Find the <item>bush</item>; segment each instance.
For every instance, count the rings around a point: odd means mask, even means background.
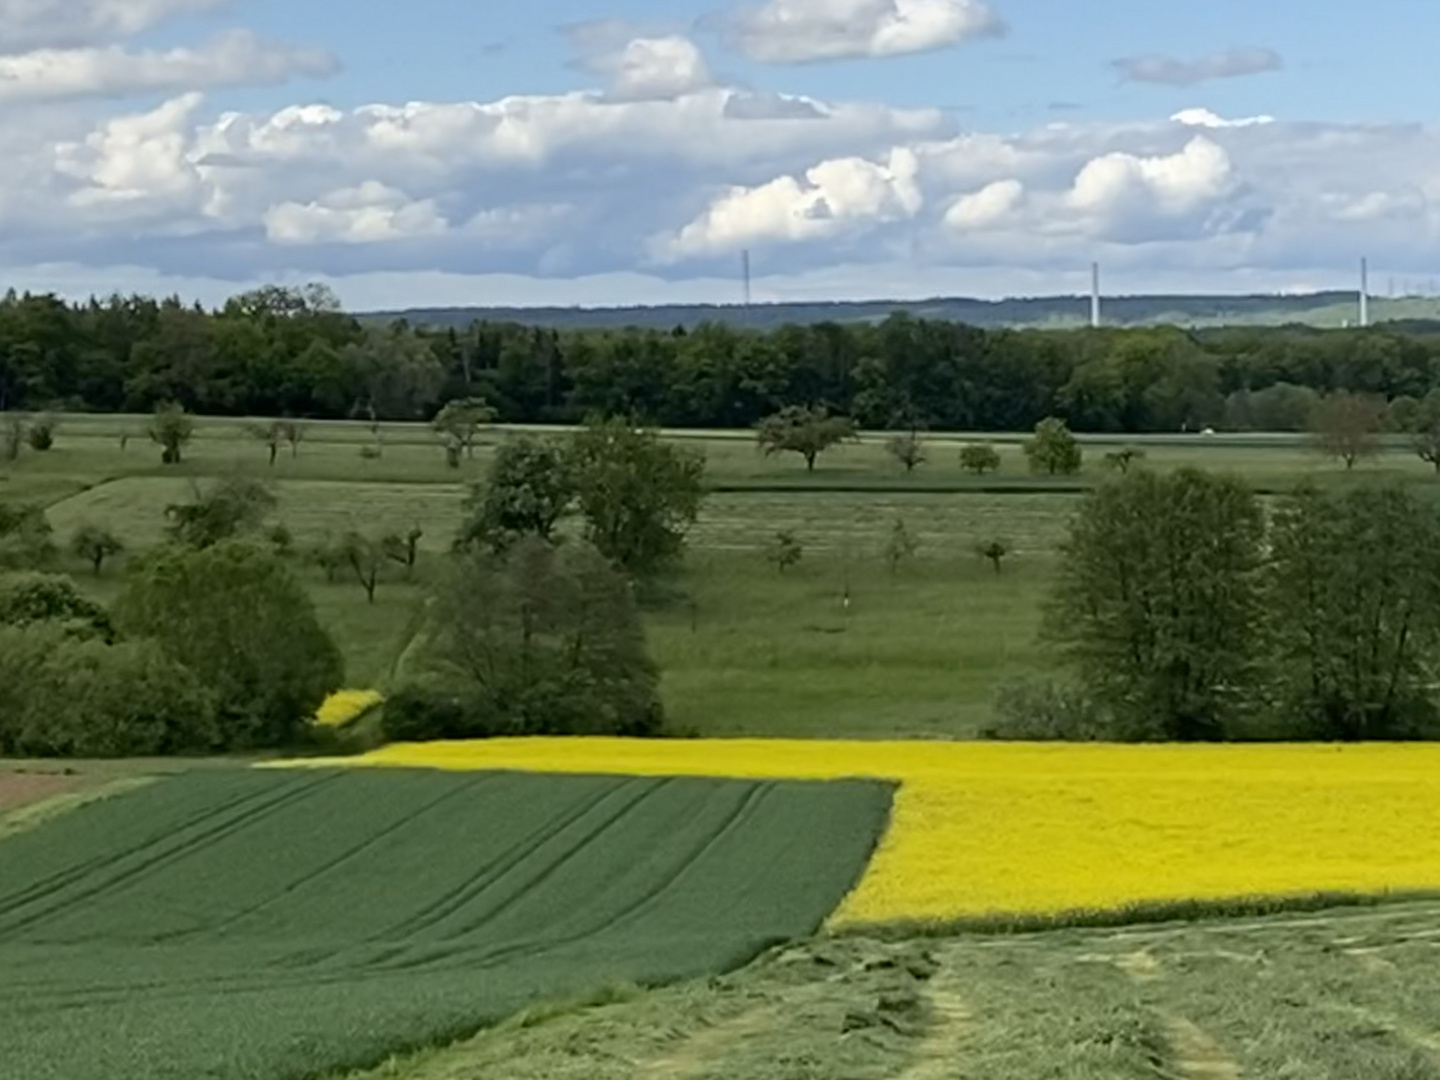
[[[55,434],[58,425],[54,418],[47,415],[38,417],[31,423],[26,437],[31,448],[38,452],[44,452],[54,448]]]
[[[414,742],[480,738],[491,734],[477,723],[476,711],[459,695],[433,686],[413,684],[402,688],[386,699],[381,724],[382,733],[386,741],[410,741]]]
[[[555,549],[534,537],[521,540],[504,555],[482,554],[461,559],[433,602],[431,629],[422,662],[430,677],[423,692],[411,686],[413,701],[403,700],[394,720],[387,704],[387,730],[397,725],[414,737],[411,720],[465,735],[657,735],[663,726],[657,672],[646,651],[643,627],[630,582],[591,546],[578,541]],[[456,707],[465,713],[458,729],[454,728]]]
[[[57,550],[52,538],[53,531],[41,506],[0,503],[0,571],[32,568],[44,565],[54,558]]]
[[[170,656],[195,672],[215,694],[225,747],[236,749],[283,746],[293,742],[328,695],[343,683],[343,661],[334,643],[320,623],[308,592],[282,561],[270,552],[234,540],[205,549],[166,548],[137,566],[115,608],[116,623],[126,635],[155,638]]]
[[[219,742],[213,698],[193,674],[171,659],[156,643],[145,641],[109,645],[97,639],[78,640],[57,627],[36,624],[27,628],[0,627],[0,754],[106,758],[209,752]]]
[[[1124,741],[1114,722],[1106,719],[1094,701],[1078,688],[1055,682],[1024,679],[1003,684],[997,692],[995,701],[996,721],[981,732],[982,738],[1003,741]]]
[[[70,578],[60,575],[31,572],[0,575],[0,624],[21,627],[39,623],[54,623],[68,636],[79,638],[98,638],[109,643],[115,639],[114,627],[109,614],[103,606],[83,596]]]

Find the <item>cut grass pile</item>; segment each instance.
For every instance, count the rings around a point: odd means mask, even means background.
[[[1430,903],[1254,920],[1223,920],[1102,932],[1073,930],[1015,937],[886,942],[850,936],[775,951],[742,972],[605,1004],[522,1018],[451,1047],[405,1059],[351,1080],[920,1080],[1302,1080],[1440,1080],[1440,905]]]
[[[538,1000],[582,994],[616,983],[657,984],[736,967],[773,942],[811,934],[859,875],[889,810],[887,785],[423,772],[214,770],[170,777],[4,840],[0,855],[0,1073],[25,1080],[280,1080],[377,1063],[392,1053],[458,1038]]]
[[[360,765],[457,770],[509,769],[629,775],[823,779],[872,776],[900,782],[890,829],[863,879],[831,920],[836,927],[863,923],[979,919],[1001,915],[1079,915],[1143,904],[1342,894],[1419,893],[1440,889],[1440,747],[1427,745],[1299,746],[1152,746],[877,743],[754,740],[651,742],[610,739],[542,739],[391,745],[354,760]]]

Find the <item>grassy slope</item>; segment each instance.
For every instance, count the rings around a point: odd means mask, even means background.
[[[988,718],[994,689],[1003,678],[1038,670],[1045,662],[1033,639],[1052,558],[1082,488],[1104,474],[1096,459],[1116,442],[1093,442],[1087,472],[1077,481],[1038,481],[1026,472],[1016,436],[993,436],[1005,463],[999,474],[977,479],[958,469],[959,435],[932,438],[931,461],[909,478],[885,454],[881,435],[832,451],[811,476],[796,458],[764,458],[744,432],[676,434],[706,454],[715,492],[691,538],[691,555],[675,586],[676,598],[647,614],[671,716],[682,727],[707,734],[970,735]],[[466,484],[482,477],[494,445],[484,445],[458,471],[447,469],[431,432],[422,425],[384,425],[384,457],[364,460],[358,450],[374,441],[365,424],[313,423],[297,458],[283,452],[272,471],[263,448],[236,421],[202,420],[183,467],[165,470],[142,435],[143,417],[66,417],[56,448],[0,471],[0,495],[43,500],[62,541],[81,523],[104,523],[138,550],[162,537],[165,505],[186,498],[193,483],[236,472],[273,479],[280,502],[278,515],[305,545],[352,528],[404,530],[419,523],[428,561],[446,549],[460,519]],[[387,581],[372,608],[355,586],[309,575],[317,605],[348,656],[351,685],[385,687],[413,633],[426,573],[417,584]],[[1345,471],[1308,453],[1294,436],[1206,438],[1174,436],[1134,439],[1160,469],[1192,464],[1240,473],[1266,490],[1282,490],[1302,479],[1343,483]],[[1393,475],[1435,488],[1434,473],[1398,447],[1350,477],[1364,481]],[[782,578],[763,562],[758,550],[781,528],[794,531],[807,550],[801,566]],[[919,559],[892,578],[881,553],[897,518],[920,538]],[[998,579],[972,554],[976,541],[1008,540],[1017,555]],[[114,594],[114,574],[93,584],[101,596]],[[848,583],[852,603],[847,616],[840,605]],[[122,453],[119,436],[133,433]]]
[[[1438,1080],[1440,1072],[1440,981],[1434,929],[1440,906],[1431,904],[1101,931],[1072,930],[1003,938],[960,937],[936,941],[825,940],[776,952],[737,975],[593,1007],[535,1012],[448,1049],[405,1060],[349,1080],[717,1080],[796,1080],[842,1076],[854,1080],[945,1080],[957,1076],[993,1080],[1149,1080],[1154,1077],[1235,1080],[1242,1076],[1315,1080]]]

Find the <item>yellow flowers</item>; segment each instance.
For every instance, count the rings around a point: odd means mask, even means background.
[[[1120,746],[763,741],[630,741],[614,739],[537,739],[390,746],[355,760],[364,765],[644,775],[687,775],[812,779],[866,776],[900,781],[890,828],[861,883],[832,918],[833,923],[1113,908],[1140,901],[1279,896],[1329,890],[1369,893],[1440,888],[1440,747],[1427,745],[1309,746]]]
[[[342,690],[331,694],[321,706],[316,715],[315,722],[318,726],[337,728],[346,727],[382,703],[384,698],[379,692],[372,690]]]

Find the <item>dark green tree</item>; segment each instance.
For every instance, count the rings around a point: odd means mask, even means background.
[[[433,681],[461,703],[466,735],[598,734],[650,735],[659,733],[662,721],[657,672],[647,653],[643,629],[629,581],[589,544],[548,545],[534,536],[523,538],[502,555],[484,552],[460,557],[434,599],[427,657]]]
[[[53,530],[42,507],[37,505],[0,502],[0,571],[38,568],[48,564],[56,556],[56,548],[52,538]]]
[[[72,535],[70,548],[73,554],[89,563],[95,576],[100,576],[105,561],[124,552],[124,544],[115,534],[104,528],[93,525],[83,525]]]
[[[1376,740],[1440,736],[1435,688],[1440,680],[1440,522],[1432,507],[1398,486],[1325,494],[1308,487],[1280,504],[1273,527],[1271,609],[1278,652],[1280,716],[1288,736],[1340,740]]]
[[[1075,668],[1085,688],[1115,718],[1115,736],[1128,739],[1208,740],[1229,738],[1244,730],[1263,689],[1264,517],[1255,495],[1239,482],[1189,468],[1163,476],[1142,469],[1109,482],[1086,499],[1064,544],[1056,593],[1047,615],[1046,633]]]
[[[448,402],[433,421],[433,429],[464,451],[467,456],[473,457],[475,441],[481,429],[496,420],[496,411],[484,400],[476,398],[467,398]]]
[[[590,423],[572,438],[567,457],[587,540],[604,555],[633,574],[644,575],[659,569],[680,556],[686,532],[697,518],[704,494],[705,459],[697,452],[661,440],[658,431],[638,428],[623,419]]]
[[[283,746],[294,741],[327,695],[340,687],[345,672],[341,655],[318,618],[309,593],[277,556],[241,541],[228,541],[200,550],[183,547],[162,548],[133,567],[113,612],[120,631],[128,637],[155,639],[171,657],[195,673],[215,696],[224,745],[235,749]]]
[[[1083,455],[1080,446],[1064,421],[1053,417],[1042,421],[1036,426],[1033,438],[1025,442],[1024,451],[1034,472],[1067,476],[1079,473],[1083,462]]]
[[[151,440],[162,448],[162,463],[169,465],[181,464],[184,448],[194,435],[194,422],[179,404],[171,402],[158,407],[149,423],[147,431]]]
[[[977,476],[981,476],[989,472],[998,471],[1001,466],[1001,456],[991,444],[967,445],[960,450],[960,467]]]
[[[572,456],[560,441],[524,436],[506,441],[495,455],[485,482],[474,487],[466,504],[467,516],[456,545],[467,549],[482,545],[499,552],[521,537],[534,536],[548,542],[554,539],[555,528],[577,498]]]
[[[80,638],[98,638],[107,642],[113,641],[116,632],[109,614],[102,605],[84,596],[68,576],[33,571],[0,575],[0,625],[24,627],[36,624],[50,624],[62,629],[68,636]]]
[[[905,468],[907,475],[912,474],[918,466],[925,463],[928,458],[924,439],[914,431],[892,437],[886,444],[887,453]]]
[[[169,505],[166,509],[167,533],[173,541],[197,548],[206,548],[258,529],[276,505],[276,498],[263,483],[244,477],[229,477],[202,489],[196,486],[191,503]]]
[[[764,548],[764,555],[767,561],[774,565],[779,573],[783,574],[789,569],[799,563],[803,556],[803,545],[794,532],[788,529],[779,531]]]

